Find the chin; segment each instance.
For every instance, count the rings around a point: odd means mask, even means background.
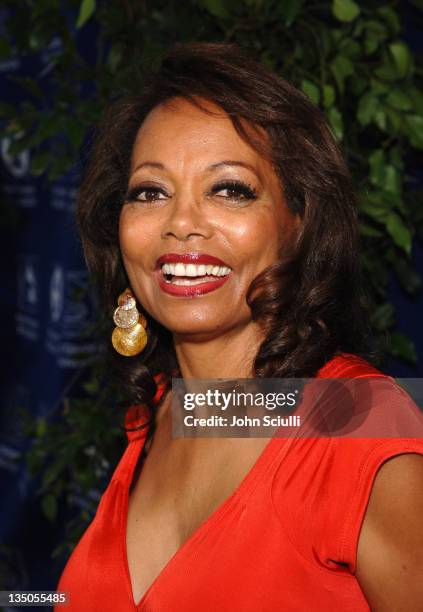
[[[198,340],[213,336],[219,336],[224,332],[224,328],[222,324],[216,321],[210,320],[211,319],[204,321],[195,319],[194,317],[186,318],[181,317],[177,320],[171,320],[162,321],[162,325],[168,329],[172,333],[185,338],[190,338]]]

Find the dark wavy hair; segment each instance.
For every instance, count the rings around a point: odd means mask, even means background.
[[[112,316],[118,294],[129,284],[120,254],[118,234],[119,215],[127,190],[132,149],[139,126],[153,108],[175,97],[182,97],[201,107],[201,100],[210,101],[226,112],[240,136],[269,159],[279,177],[288,207],[303,219],[294,251],[254,279],[247,296],[253,319],[263,324],[265,337],[256,354],[254,368],[256,377],[312,377],[335,353],[350,352],[369,359],[373,356],[360,279],[359,243],[356,200],[350,174],[339,148],[320,110],[299,90],[251,58],[236,45],[227,43],[190,43],[177,45],[163,57],[160,69],[148,78],[138,95],[127,96],[114,102],[107,111],[100,125],[90,163],[80,190],[77,214],[79,228],[88,267],[100,289],[108,315]],[[156,385],[153,376],[161,371],[168,383],[173,375],[180,375],[171,333],[156,321],[150,319],[147,349],[136,358],[122,357],[114,353],[113,366],[121,389],[129,403],[142,403],[151,407]]]

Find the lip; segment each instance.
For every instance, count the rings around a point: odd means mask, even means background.
[[[187,253],[168,253],[161,256],[157,259],[156,264],[156,269],[158,269],[165,263],[179,263],[177,262],[185,263],[210,264],[220,266],[230,267],[230,266],[217,257],[205,253],[197,252],[191,252]]]
[[[217,279],[213,281],[208,281],[191,286],[183,285],[173,285],[166,282],[159,269],[156,273],[157,281],[161,290],[170,295],[176,297],[198,297],[211,292],[219,288],[226,283],[231,274],[230,273],[226,276]]]

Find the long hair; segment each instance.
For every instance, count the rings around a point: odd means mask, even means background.
[[[247,296],[253,319],[263,324],[265,337],[255,356],[254,369],[256,377],[311,377],[338,352],[351,352],[368,358],[372,355],[368,341],[369,332],[361,291],[356,197],[348,168],[321,111],[299,90],[248,56],[237,45],[226,43],[191,43],[177,45],[163,57],[161,66],[156,74],[150,76],[139,93],[116,101],[107,110],[99,128],[90,163],[80,190],[77,217],[87,265],[101,291],[107,313],[112,315],[118,294],[129,284],[120,254],[118,234],[119,215],[127,189],[132,148],[140,125],[153,108],[175,97],[184,98],[201,107],[201,100],[210,101],[225,111],[242,138],[269,158],[278,176],[289,209],[302,217],[301,227],[292,257],[285,257],[254,279]],[[150,319],[148,348],[136,358],[127,358],[114,354],[114,366],[121,388],[129,402],[151,405],[156,388],[153,376],[161,371],[168,380],[179,371],[171,333],[156,321]],[[253,136],[263,131],[267,136],[265,140]]]

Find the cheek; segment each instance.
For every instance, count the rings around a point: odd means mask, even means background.
[[[236,224],[232,224],[231,235],[231,242],[236,254],[236,259],[240,262],[241,266],[246,264],[253,269],[260,268],[274,262],[277,258],[280,235],[279,221],[273,211],[266,210],[257,215],[241,220]]]
[[[123,209],[120,216],[119,229],[119,238],[122,255],[125,261],[132,262],[136,262],[141,265],[146,254],[149,253],[152,241],[152,237],[154,231],[150,223],[146,223],[139,214],[129,209]]]

